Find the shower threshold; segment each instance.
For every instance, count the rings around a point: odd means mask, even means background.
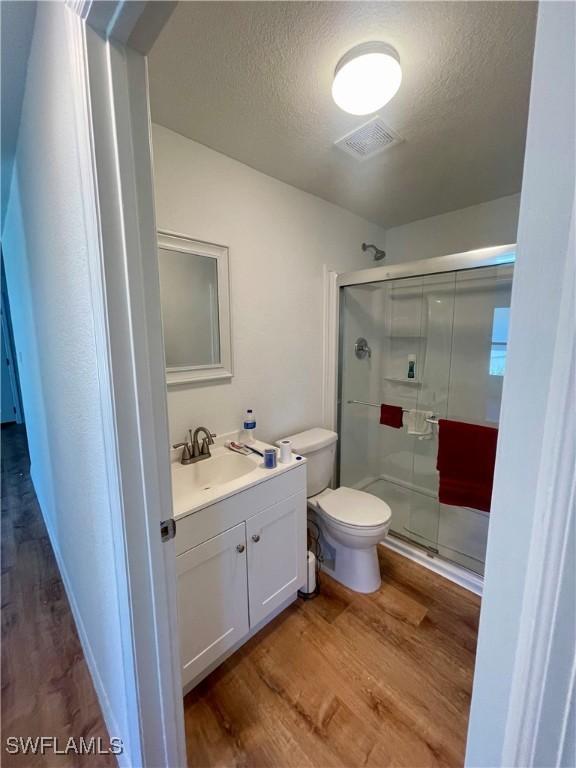
[[[390,532],[388,536],[382,541],[381,545],[413,561],[451,581],[477,595],[482,596],[484,582],[483,577],[464,567],[450,561],[435,552],[433,548],[417,544],[394,532]]]

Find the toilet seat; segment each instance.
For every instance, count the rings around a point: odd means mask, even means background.
[[[317,503],[321,511],[336,523],[345,527],[365,530],[380,527],[390,522],[391,518],[391,509],[387,503],[369,493],[345,487],[341,487],[317,498]]]

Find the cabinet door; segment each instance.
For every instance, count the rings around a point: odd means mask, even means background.
[[[272,506],[246,521],[248,548],[248,578],[250,602],[250,623],[253,628],[285,600],[297,591],[305,583],[306,551],[306,494],[302,492]]]
[[[177,557],[178,596],[182,674],[183,686],[189,682],[249,632],[247,581],[247,560],[245,523],[241,524],[197,546]]]

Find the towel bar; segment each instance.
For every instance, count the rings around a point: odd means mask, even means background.
[[[377,404],[364,401],[354,400],[348,400],[346,404],[359,404],[366,405],[372,407],[380,408],[380,404]],[[434,417],[426,418],[426,422],[433,424],[438,424],[438,419]],[[403,408],[403,413],[407,413],[412,409],[407,409]]]

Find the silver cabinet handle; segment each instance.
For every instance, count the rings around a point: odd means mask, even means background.
[[[237,552],[239,553],[243,553],[245,549],[245,546],[242,544],[238,544],[236,547]]]
[[[260,535],[259,535],[256,534],[251,537],[253,542],[254,542],[256,543],[260,541]]]

